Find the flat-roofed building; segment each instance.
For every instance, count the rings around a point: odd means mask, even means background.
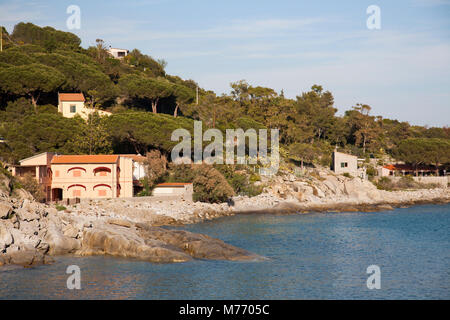
[[[157,185],[153,190],[152,196],[169,197],[174,197],[185,200],[192,201],[193,197],[193,183],[162,183]]]
[[[347,173],[352,175],[356,177],[358,169],[357,160],[358,160],[357,156],[355,156],[348,154],[335,151],[334,151],[332,155],[332,168],[331,168],[334,172],[338,174],[342,174]]]
[[[130,50],[117,48],[111,48],[111,46],[108,50],[108,53],[113,57],[117,59],[122,59],[128,55],[129,51]]]

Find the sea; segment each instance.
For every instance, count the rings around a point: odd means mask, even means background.
[[[55,264],[28,268],[13,266],[0,267],[0,299],[200,299],[437,299],[450,299],[450,205],[422,205],[380,212],[324,213],[289,215],[258,214],[233,216],[181,227],[180,229],[206,234],[265,257],[262,261],[237,262],[229,261],[194,260],[186,263],[160,264],[103,256],[83,257],[56,257]],[[79,279],[79,289],[74,288],[74,272],[76,268]]]

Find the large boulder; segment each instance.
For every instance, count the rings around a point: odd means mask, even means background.
[[[212,238],[206,235],[198,234],[180,230],[170,230],[158,227],[151,227],[143,225],[139,225],[141,232],[141,236],[147,241],[160,241],[174,247],[179,249],[193,257],[201,259],[224,260],[250,260],[261,259],[262,257],[237,247],[228,244],[218,239]]]
[[[63,234],[65,237],[74,238],[78,238],[79,234],[79,229],[73,225],[71,224],[67,224],[69,225],[64,226],[62,230]]]
[[[211,238],[207,236],[178,230],[168,230],[163,228],[150,226],[148,224],[138,223],[134,226],[121,222],[120,225],[108,223],[94,225],[93,228],[85,229],[83,234],[82,247],[76,253],[82,255],[108,255],[127,258],[131,258],[145,261],[161,263],[172,263],[189,261],[195,258],[225,260],[250,260],[260,257],[247,251],[227,244],[220,240]]]
[[[81,244],[79,240],[69,237],[65,236],[60,228],[58,228],[55,224],[51,222],[48,226],[46,234],[44,238],[49,247],[47,252],[52,255],[61,255],[73,253],[81,248]]]
[[[12,244],[14,240],[12,234],[11,236],[10,228],[8,228],[6,223],[0,221],[0,252],[4,251],[4,250]]]
[[[89,229],[84,232],[82,244],[82,249],[78,253],[82,255],[108,255],[127,258],[132,258],[144,261],[163,263],[184,262],[193,259],[189,255],[179,250],[167,246],[162,242],[146,242],[135,233],[130,231],[127,227],[117,228],[108,227],[107,229],[99,228]]]
[[[13,207],[10,202],[4,201],[0,201],[0,219],[7,219],[9,218],[13,211]]]
[[[34,199],[32,195],[27,191],[26,190],[21,188],[22,189],[14,189],[13,195],[16,200],[21,201],[26,200],[33,201]]]
[[[28,266],[37,265],[45,263],[44,254],[31,246],[19,246],[14,244],[6,250],[6,254],[3,259],[9,263],[17,265]]]

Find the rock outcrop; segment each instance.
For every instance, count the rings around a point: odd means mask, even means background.
[[[70,254],[83,256],[92,255],[108,255],[160,263],[182,262],[197,259],[244,260],[262,259],[259,256],[207,236],[180,230],[172,230],[160,226],[188,224],[240,213],[254,213],[295,214],[311,212],[340,212],[390,210],[397,206],[413,205],[419,203],[450,203],[450,188],[390,192],[379,190],[369,181],[336,175],[324,168],[300,177],[291,174],[279,175],[261,181],[266,185],[264,193],[255,197],[234,197],[233,202],[220,204],[193,203],[184,201],[164,201],[149,199],[118,199],[85,201],[79,204],[70,206],[64,211],[57,211],[54,207],[34,202],[25,190],[16,191],[14,198],[9,196],[10,191],[3,188],[9,184],[4,182],[0,191],[0,264],[11,264],[31,265],[52,262],[51,256]]]
[[[167,217],[161,220],[144,218],[138,223],[123,218],[112,217],[108,214],[82,215],[69,210],[59,211],[52,207],[32,201],[23,190],[19,200],[4,194],[0,197],[0,265],[11,264],[30,266],[49,263],[53,261],[52,256],[64,255],[69,254],[82,256],[93,255],[108,255],[160,263],[171,263],[188,261],[196,258],[207,259],[236,260],[246,260],[262,258],[254,254],[227,244],[219,240],[202,235],[179,230],[172,230],[154,226],[170,222],[175,219]],[[155,222],[148,224],[148,220]]]
[[[358,178],[350,178],[335,174],[327,169],[315,169],[303,176],[297,177],[291,174],[280,175],[265,179],[263,182],[266,186],[264,193],[253,198],[243,197],[235,197],[233,211],[241,213],[280,213],[287,214],[292,213],[311,212],[334,211],[338,212],[387,210],[397,206],[411,205],[421,203],[450,203],[450,188],[444,188],[398,191],[391,192],[377,189],[375,185],[369,181]]]

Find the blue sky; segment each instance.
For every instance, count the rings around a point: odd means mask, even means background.
[[[373,114],[421,125],[439,126],[450,125],[450,0],[345,1],[247,0],[234,1],[196,0],[64,1],[50,1],[0,0],[0,23],[11,32],[17,22],[26,21],[67,31],[66,21],[69,15],[65,11],[70,4],[78,5],[81,10],[81,30],[70,30],[81,38],[83,47],[93,45],[98,37],[111,46],[130,49],[137,48],[157,59],[165,59],[168,63],[167,72],[197,81],[203,87],[220,93],[229,92],[229,83],[243,79],[254,85],[261,85],[284,91],[286,96],[294,97],[309,89],[314,84],[319,84],[333,93],[340,114],[357,103],[371,104]],[[378,5],[381,10],[381,30],[369,30],[366,26],[368,5]]]

